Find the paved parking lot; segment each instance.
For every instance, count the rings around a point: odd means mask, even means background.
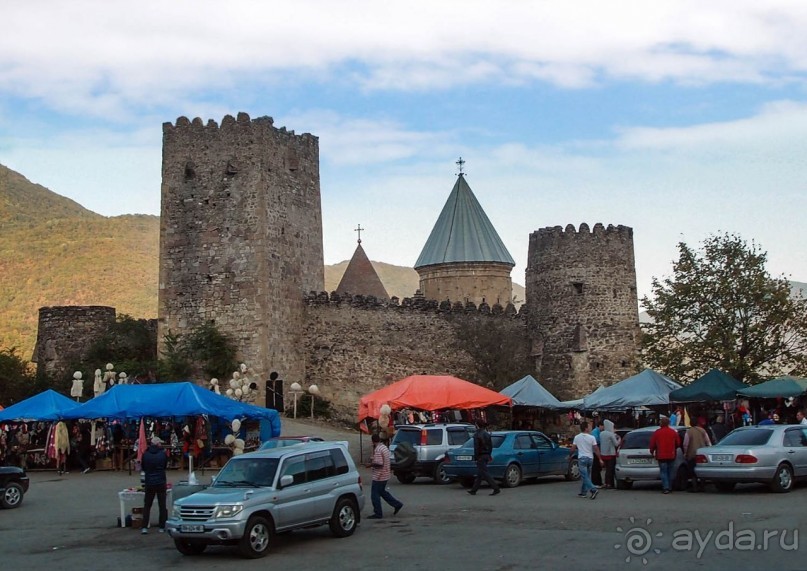
[[[364,520],[353,538],[333,539],[326,528],[299,531],[275,538],[268,560],[241,560],[231,548],[215,547],[199,557],[184,557],[175,550],[171,538],[154,532],[144,537],[130,528],[117,528],[118,490],[138,484],[139,476],[113,472],[73,473],[60,477],[52,472],[35,472],[23,505],[17,510],[0,510],[0,559],[3,569],[157,569],[161,568],[230,569],[235,565],[245,569],[385,569],[644,569],[807,569],[807,519],[803,507],[807,502],[807,486],[800,485],[790,494],[772,494],[759,485],[743,485],[730,495],[714,492],[661,494],[658,486],[638,485],[632,491],[602,491],[596,501],[576,498],[578,484],[552,479],[526,484],[491,498],[484,490],[472,498],[459,485],[440,486],[423,479],[409,486],[392,481],[392,492],[406,504],[400,515],[378,521]],[[283,433],[316,431],[316,427],[289,427]],[[173,482],[187,475],[168,472]],[[362,470],[364,481],[369,481],[369,472]]]

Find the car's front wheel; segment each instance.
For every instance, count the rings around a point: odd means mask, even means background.
[[[780,464],[777,468],[776,472],[770,485],[771,490],[778,493],[787,493],[792,489],[793,483],[793,472],[791,467],[786,464]]]
[[[256,559],[264,556],[268,554],[272,530],[271,525],[266,518],[258,516],[252,516],[247,523],[243,537],[239,541],[239,550],[242,555],[247,558]]]
[[[198,555],[204,552],[207,546],[207,545],[204,541],[196,540],[191,540],[178,538],[174,540],[176,549],[184,555],[189,556]]]
[[[17,508],[22,503],[24,494],[22,486],[16,482],[9,482],[6,486],[5,490],[0,498],[0,504],[3,508],[10,509]]]
[[[340,538],[347,537],[353,534],[356,528],[358,519],[358,509],[355,502],[349,498],[342,498],[337,502],[329,523],[330,530],[333,535]]]
[[[504,486],[508,488],[512,488],[516,487],[521,483],[522,477],[522,472],[519,466],[515,464],[509,464],[506,469],[504,475],[503,482]]]

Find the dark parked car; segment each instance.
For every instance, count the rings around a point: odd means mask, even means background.
[[[12,509],[17,507],[22,503],[24,495],[27,491],[29,487],[29,479],[26,473],[22,468],[11,466],[2,466],[0,469],[0,507],[8,509]]]
[[[491,477],[502,481],[503,486],[510,488],[516,487],[525,479],[556,475],[570,480],[579,479],[577,457],[572,455],[570,449],[559,445],[539,431],[496,431],[491,433],[493,448],[492,459],[488,466]],[[448,451],[448,462],[444,464],[447,477],[458,480],[463,486],[470,487],[477,472],[472,438],[462,446]]]

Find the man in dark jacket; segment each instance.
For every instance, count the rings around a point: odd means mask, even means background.
[[[500,493],[500,487],[490,475],[487,466],[492,458],[492,449],[493,449],[491,436],[487,429],[487,422],[481,419],[477,421],[477,430],[474,436],[474,449],[477,468],[477,473],[472,488],[467,492],[472,495],[475,495],[480,486],[483,478],[493,490],[491,495],[496,495]]]
[[[159,532],[164,534],[167,517],[166,499],[167,487],[166,469],[168,457],[162,446],[162,440],[156,436],[151,439],[151,444],[143,454],[141,461],[141,465],[144,476],[145,496],[144,500],[143,519],[141,534],[148,534],[150,512],[155,495],[158,501],[159,515]]]

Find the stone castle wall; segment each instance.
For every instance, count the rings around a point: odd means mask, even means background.
[[[604,226],[598,222],[590,232],[588,225],[582,223],[578,232],[572,225],[540,229],[530,235],[526,276],[526,297],[528,308],[528,328],[536,370],[542,383],[561,400],[579,397],[597,388],[600,384],[609,385],[634,373],[638,365],[638,304],[632,229],[624,226]]]
[[[306,354],[306,375],[304,380],[286,378],[287,383],[296,380],[305,388],[315,383],[330,403],[336,418],[355,421],[360,397],[392,382],[414,374],[448,374],[487,386],[490,379],[475,349],[466,342],[464,333],[480,330],[493,320],[499,327],[497,345],[512,348],[504,358],[512,362],[528,362],[525,321],[511,305],[505,313],[500,306],[492,312],[490,308],[428,302],[410,305],[412,300],[404,300],[405,305],[384,304],[357,296],[349,300],[324,294],[308,298],[305,315],[304,345]]]
[[[206,321],[214,321],[219,330],[231,336],[240,349],[241,359],[262,375],[281,370],[286,377],[303,377],[305,356],[299,349],[303,330],[303,292],[324,289],[324,273],[318,139],[310,134],[297,135],[283,128],[275,128],[269,116],[252,120],[243,112],[237,118],[226,116],[219,127],[212,119],[206,125],[198,118],[191,121],[183,117],[163,125],[162,201],[160,241],[159,338],[161,343],[166,332],[184,333]]]
[[[116,319],[116,311],[114,307],[100,306],[53,306],[39,308],[37,339],[32,360],[37,363],[38,370],[57,380],[71,380],[73,372],[70,368],[72,363],[80,361],[90,346],[101,338]]]

